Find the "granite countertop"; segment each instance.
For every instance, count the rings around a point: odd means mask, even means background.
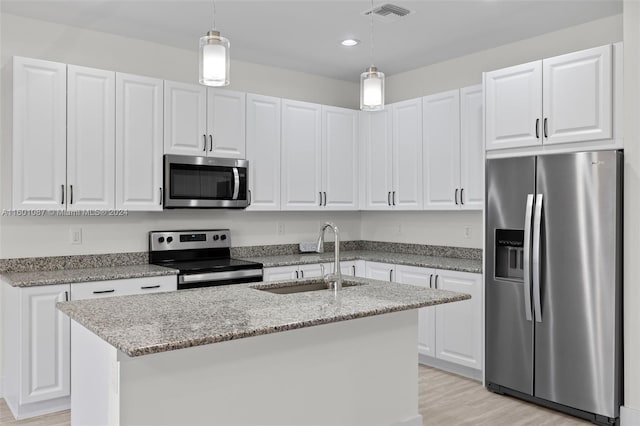
[[[482,273],[482,260],[429,256],[378,251],[371,251],[353,250],[353,251],[340,251],[340,261],[362,260],[393,264],[449,270],[474,273]],[[277,256],[267,256],[244,258],[244,260],[252,261],[262,263],[265,267],[273,267],[332,262],[334,258],[334,252],[326,252],[321,254],[314,253],[308,254],[283,255]]]
[[[21,272],[5,273],[1,275],[2,279],[10,285],[14,287],[26,287],[85,282],[159,276],[176,275],[179,271],[172,269],[149,264],[143,264],[141,265],[136,265],[105,267],[96,268],[70,269],[47,271]]]
[[[314,279],[233,285],[160,293],[58,303],[58,308],[70,317],[128,356],[133,357],[302,328],[469,299],[470,295],[466,294],[391,283],[361,278],[350,278],[345,282],[355,282],[362,285],[345,287],[335,296],[332,289],[290,294],[275,294],[253,288],[257,286],[267,287],[288,286],[319,281]]]

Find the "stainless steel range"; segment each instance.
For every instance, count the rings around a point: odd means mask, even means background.
[[[214,286],[262,281],[263,273],[263,264],[230,258],[231,237],[229,229],[218,229],[216,230],[198,230],[149,232],[149,263],[179,270],[178,279],[178,290]]]

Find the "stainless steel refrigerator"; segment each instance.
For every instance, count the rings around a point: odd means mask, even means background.
[[[486,310],[485,375],[487,387],[496,393],[504,393],[577,415],[599,424],[618,423],[622,394],[622,151],[600,151],[486,160],[486,269],[485,292]]]

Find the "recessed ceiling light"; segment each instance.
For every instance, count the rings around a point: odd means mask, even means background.
[[[355,46],[360,43],[360,41],[356,39],[346,39],[341,42],[341,43],[343,46],[350,47]]]

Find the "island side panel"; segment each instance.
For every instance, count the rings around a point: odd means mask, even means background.
[[[71,404],[71,426],[96,425],[104,425],[115,426],[119,425],[119,363],[117,359],[118,350],[72,319],[71,324],[72,343],[71,348],[71,385],[72,389]]]
[[[120,425],[209,425],[213,424],[236,425],[363,425],[422,424],[418,409],[417,310],[412,310],[323,325],[208,345],[130,358],[119,351],[120,371]]]

